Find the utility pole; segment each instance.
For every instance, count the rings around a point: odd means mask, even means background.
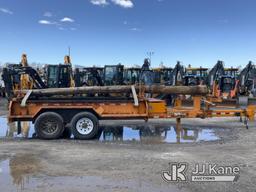
[[[151,66],[152,56],[153,54],[154,56],[154,52],[152,51],[148,51],[150,52],[147,52],[148,57],[149,55],[150,64]]]

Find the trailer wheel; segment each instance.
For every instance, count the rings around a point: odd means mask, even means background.
[[[98,120],[96,116],[89,112],[84,112],[76,114],[71,121],[71,126],[72,132],[75,138],[78,139],[82,139],[87,140],[92,139],[97,135],[99,131]]]
[[[43,113],[36,119],[35,124],[35,131],[37,135],[40,139],[59,139],[62,134],[64,130],[64,122],[62,117],[58,114],[54,112],[47,112]]]

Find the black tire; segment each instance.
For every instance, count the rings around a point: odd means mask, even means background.
[[[71,129],[75,139],[87,140],[95,138],[95,137],[98,133],[100,131],[99,127],[98,118],[93,114],[89,112],[81,112],[74,116],[71,121]]]
[[[43,139],[57,139],[61,137],[64,131],[64,122],[62,117],[58,114],[54,112],[46,112],[39,115],[35,122],[35,131],[38,138]]]

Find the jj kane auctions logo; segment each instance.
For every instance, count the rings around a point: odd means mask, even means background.
[[[196,164],[193,170],[192,170],[190,179],[194,182],[234,182],[238,180],[239,176],[240,168],[237,166],[219,166],[216,164]],[[188,181],[187,170],[188,172],[188,163],[184,162],[180,163],[174,162],[176,163],[169,163],[169,170],[166,170],[162,171],[162,175],[161,175],[164,181],[169,182],[177,182]]]

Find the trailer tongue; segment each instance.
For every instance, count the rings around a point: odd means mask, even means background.
[[[216,108],[207,98],[207,88],[204,86],[194,86],[190,87],[178,86],[106,86],[104,87],[88,87],[48,89],[34,90],[22,90],[14,92],[15,97],[10,101],[9,110],[9,121],[31,121],[35,123],[35,131],[39,138],[46,139],[55,139],[60,138],[67,127],[70,127],[75,138],[80,139],[92,139],[98,134],[99,130],[98,121],[104,119],[144,119],[146,120],[154,118],[176,118],[179,124],[181,118],[197,118],[218,117],[235,116],[244,117],[246,121],[254,119],[255,105],[247,102],[243,107],[221,108]],[[153,99],[144,97],[145,93],[166,93],[176,95],[173,99],[174,107],[167,107],[164,100]],[[184,96],[178,95],[191,95],[192,105],[184,105]],[[119,93],[118,96],[110,96],[109,93]],[[96,95],[91,96],[92,93]]]

